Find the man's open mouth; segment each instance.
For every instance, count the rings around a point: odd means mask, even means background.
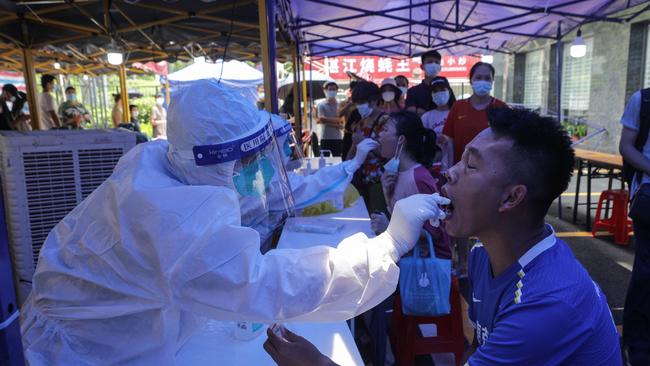
[[[453,201],[450,196],[446,194],[445,190],[442,190],[441,195],[441,196],[449,199],[450,203],[446,205],[441,205],[440,208],[445,212],[446,218],[447,219],[449,219],[453,214],[454,208]]]

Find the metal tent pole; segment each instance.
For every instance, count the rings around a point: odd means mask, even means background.
[[[562,109],[561,106],[562,74],[562,53],[563,49],[561,41],[562,36],[561,29],[561,21],[558,21],[556,51],[556,106],[558,124],[562,122],[561,117],[561,113]],[[561,194],[558,198],[558,217],[562,219],[562,198]]]
[[[23,72],[26,86],[26,90],[30,115],[32,130],[40,130],[40,105],[38,97],[36,78],[34,66],[33,51],[29,49],[22,48],[23,64]]]
[[[258,0],[258,8],[262,49],[262,60],[264,73],[265,107],[267,111],[276,114],[278,113],[277,84],[276,59],[276,41],[275,18],[275,0]]]
[[[299,81],[300,75],[299,66],[300,48],[299,41],[296,36],[296,40],[295,47],[293,53],[293,79],[294,81],[292,87],[294,119],[294,127],[297,139],[300,144],[302,144],[302,114],[300,108],[300,88]]]

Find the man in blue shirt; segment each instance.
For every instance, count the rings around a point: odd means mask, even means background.
[[[482,243],[474,248],[470,256],[469,273],[472,291],[469,313],[476,330],[474,349],[468,361],[468,365],[620,365],[622,361],[617,332],[604,295],[575,257],[567,245],[556,237],[552,228],[544,223],[546,213],[553,200],[566,189],[573,169],[574,155],[569,138],[556,121],[524,110],[499,109],[490,111],[490,127],[482,132],[467,146],[460,162],[450,169],[447,183],[441,191],[451,200],[446,228],[449,234],[456,237],[479,237]]]

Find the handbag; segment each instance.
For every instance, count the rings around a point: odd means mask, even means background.
[[[452,264],[450,259],[440,259],[435,256],[433,242],[430,234],[424,229],[425,237],[429,246],[429,257],[423,258],[419,256],[419,245],[416,245],[412,256],[402,258],[399,263],[400,270],[399,285],[403,314],[417,316],[442,316],[450,313],[450,303],[451,271]]]
[[[630,204],[629,216],[633,221],[634,225],[637,226],[650,227],[650,183],[646,183],[644,184],[640,184],[639,187],[635,193],[632,200]]]

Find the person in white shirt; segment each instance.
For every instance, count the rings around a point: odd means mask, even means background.
[[[326,99],[318,104],[317,109],[317,122],[320,127],[320,145],[321,149],[330,150],[334,156],[341,156],[343,135],[342,133],[343,125],[337,113],[338,107],[338,103],[336,97],[338,90],[338,85],[331,81],[326,81],[323,87],[325,93]]]
[[[61,123],[57,114],[57,109],[54,97],[50,94],[54,89],[56,80],[54,76],[47,74],[41,76],[41,84],[43,91],[40,95],[39,101],[41,113],[40,120],[40,128],[43,130],[48,130],[61,127]]]

